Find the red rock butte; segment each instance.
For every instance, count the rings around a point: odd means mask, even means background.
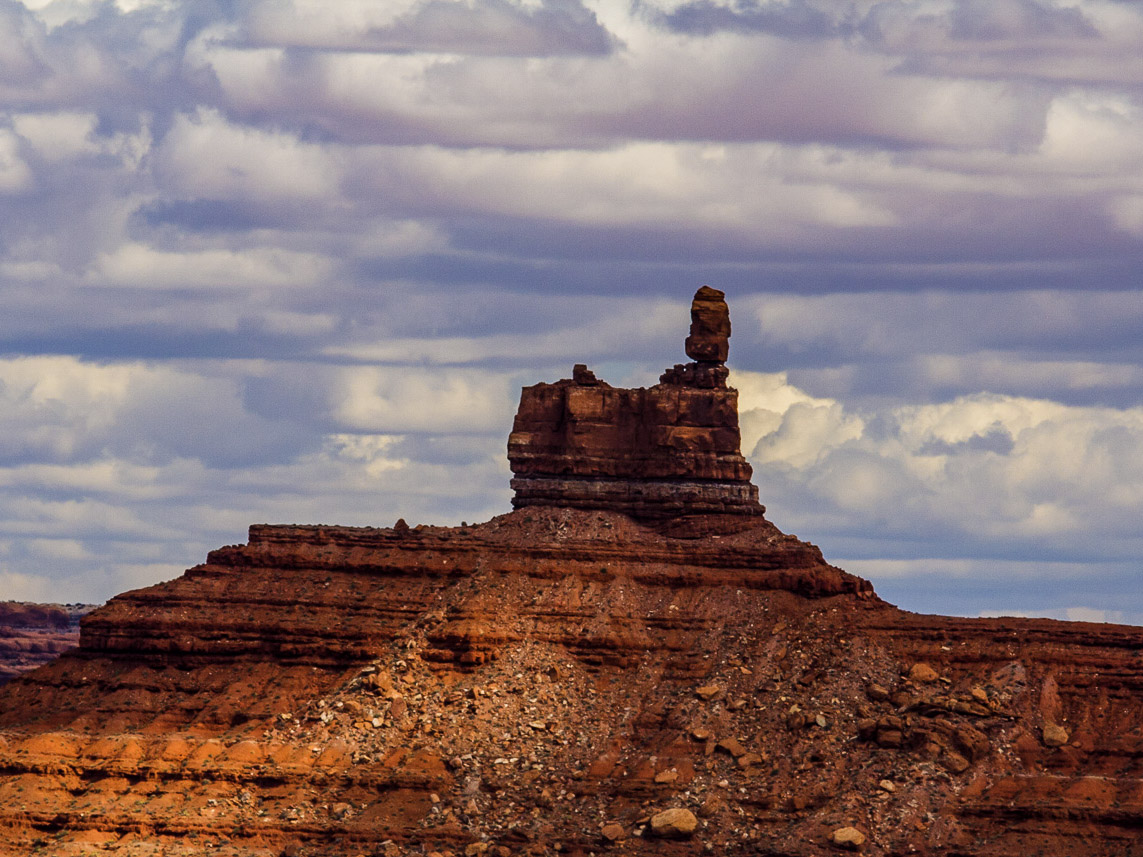
[[[174,580],[120,595],[82,619],[79,647],[0,687],[0,854],[270,857],[469,857],[655,855],[807,857],[857,850],[868,855],[1136,857],[1143,854],[1143,628],[1030,619],[969,619],[911,614],[879,600],[869,583],[827,563],[815,546],[783,533],[761,514],[740,452],[733,392],[725,386],[729,319],[720,292],[702,288],[694,302],[688,357],[650,390],[613,390],[579,367],[571,380],[525,389],[510,446],[518,509],[474,526],[254,525],[245,544],[219,548]]]
[[[663,374],[658,385],[647,389],[618,389],[598,379],[584,365],[576,365],[571,379],[525,387],[508,444],[515,509],[538,505],[617,511],[641,520],[700,514],[762,515],[751,467],[740,452],[737,391],[726,386],[728,343],[731,330],[728,308],[722,292],[705,286],[696,293],[691,309],[692,325],[685,346],[694,363],[676,366]]]

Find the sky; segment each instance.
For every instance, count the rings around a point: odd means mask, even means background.
[[[0,0],[0,600],[93,601],[176,576],[218,546],[244,542],[249,523],[444,524],[484,520],[511,508],[505,445],[521,386],[565,377],[581,361],[613,385],[646,386],[683,356],[690,296],[704,283],[726,291],[734,325],[729,363],[740,394],[743,443],[771,521],[820,547],[831,562],[872,580],[881,596],[909,610],[966,615],[1031,615],[1143,624],[1143,81],[1143,4],[1113,0],[337,0]]]

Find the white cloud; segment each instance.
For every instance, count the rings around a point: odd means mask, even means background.
[[[365,0],[351,0],[330,4],[316,0],[288,0],[288,2],[257,2],[252,5],[248,21],[251,36],[256,42],[317,45],[340,47],[360,42],[362,35],[390,24],[398,17],[409,12],[418,4],[419,0],[388,0],[384,4]]]
[[[812,397],[788,382],[786,373],[761,373],[735,369],[729,383],[738,389],[740,420],[743,425],[743,452],[750,458],[761,463],[777,463],[794,468],[806,468],[816,463],[820,455],[862,436],[864,424],[860,417],[847,415],[838,401]]]
[[[250,412],[243,400],[245,379],[213,377],[198,371],[138,363],[97,365],[65,356],[0,359],[0,457],[14,464],[61,464],[59,475],[71,480],[71,488],[129,491],[129,482],[120,481],[125,471],[104,466],[84,468],[113,454],[144,465],[176,458],[196,458],[216,467],[287,455],[304,447],[306,441],[287,413],[274,421]],[[55,481],[49,472],[40,471],[33,477],[48,486]],[[142,471],[128,470],[133,479]]]
[[[142,122],[139,131],[132,133],[98,134],[98,116],[91,112],[66,112],[20,113],[12,115],[11,119],[14,130],[46,163],[55,167],[81,158],[104,155],[114,157],[123,166],[130,169],[137,168],[145,155],[149,154],[151,143],[150,129],[146,120]]]
[[[309,288],[324,282],[332,270],[331,261],[316,254],[294,252],[284,248],[260,247],[245,250],[211,249],[177,252],[162,251],[142,244],[132,243],[123,245],[97,259],[86,279],[91,285],[126,286],[149,288],[187,288],[228,289],[252,287],[291,288]]]
[[[771,395],[741,397],[744,424],[750,424],[756,409],[780,415],[780,421],[749,450],[765,500],[768,480],[784,484],[788,501],[780,514],[804,530],[803,518],[844,520],[846,531],[865,529],[869,538],[887,543],[907,533],[929,533],[947,546],[965,538],[983,538],[1008,550],[1048,549],[1067,553],[1085,539],[1093,553],[1115,553],[1136,542],[1133,521],[1143,497],[1143,408],[1074,407],[1054,402],[991,394],[964,396],[947,403],[899,406],[872,418],[849,412],[839,402],[806,401],[777,385]],[[1096,533],[1107,541],[1101,548],[1089,541]],[[780,412],[774,402],[788,402]]]
[[[664,143],[634,143],[600,151],[580,150],[517,152],[496,149],[468,150],[415,147],[377,148],[363,152],[355,169],[360,179],[357,189],[400,204],[437,213],[475,213],[602,227],[676,228],[680,210],[686,210],[685,229],[693,233],[780,244],[802,238],[813,228],[885,227],[894,224],[897,216],[860,191],[849,192],[823,171],[790,169],[802,158],[771,144],[728,146]]]
[[[56,162],[73,159],[84,154],[89,154],[98,150],[92,139],[98,117],[92,113],[66,113],[19,114],[12,117],[13,126],[17,134],[29,142],[39,155],[49,162]]]
[[[214,110],[201,109],[193,116],[179,115],[157,153],[159,169],[170,192],[214,199],[295,200],[320,200],[335,195],[340,178],[336,149],[301,142],[293,135],[233,124]]]
[[[331,394],[335,418],[346,427],[365,432],[390,432],[413,431],[443,433],[486,432],[502,428],[514,405],[502,377],[490,376],[483,371],[447,369],[429,372],[413,368],[382,368],[360,367],[339,371]]]
[[[461,372],[438,382],[417,371],[391,370],[390,377],[358,368],[311,368],[262,363],[194,362],[179,368],[138,363],[98,365],[63,356],[0,361],[0,522],[5,549],[0,555],[0,581],[8,598],[101,600],[121,590],[168,578],[202,559],[208,549],[240,540],[249,522],[329,522],[364,525],[389,524],[398,517],[431,522],[488,517],[507,508],[502,422],[510,409],[504,380],[482,372]],[[319,411],[293,414],[291,401],[249,392],[249,378],[276,376],[281,389],[295,387]],[[464,436],[444,436],[442,447],[401,435],[364,433],[359,424],[372,421],[420,431],[459,432]],[[465,450],[444,466],[450,446]]]
[[[11,194],[25,191],[30,188],[32,181],[32,172],[20,154],[18,141],[15,135],[0,128],[0,194]]]

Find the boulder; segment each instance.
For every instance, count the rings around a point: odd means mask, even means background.
[[[831,842],[836,846],[850,850],[858,850],[866,843],[866,837],[861,831],[854,827],[850,826],[834,829],[830,837]]]
[[[671,808],[653,815],[650,821],[651,829],[656,836],[667,838],[685,838],[691,836],[697,828],[698,820],[694,813],[684,808]]]

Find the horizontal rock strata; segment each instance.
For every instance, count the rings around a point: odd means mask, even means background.
[[[674,367],[652,389],[614,389],[578,365],[569,380],[525,388],[509,446],[517,511],[471,527],[254,526],[247,544],[220,548],[176,580],[119,596],[84,618],[78,648],[0,688],[0,855],[219,855],[245,857],[604,855],[823,856],[844,848],[878,855],[1136,857],[1143,820],[1143,628],[1019,619],[970,620],[907,614],[879,600],[868,583],[826,563],[819,550],[766,522],[739,446],[736,393],[725,385],[729,316],[721,293],[704,287],[696,294],[686,351],[695,362]]]
[[[736,390],[727,387],[726,355],[731,326],[723,293],[705,286],[695,295],[687,353],[697,361],[668,370],[652,388],[619,389],[597,379],[584,365],[576,366],[571,379],[525,387],[508,443],[508,458],[513,471],[514,507],[550,506],[617,511],[641,519],[661,519],[690,514],[763,514],[749,464],[741,454]]]
[[[567,380],[525,388],[508,444],[508,456],[515,475],[511,483],[516,508],[537,505],[609,509],[641,518],[659,518],[690,514],[731,513],[762,514],[757,488],[750,483],[751,468],[741,454],[737,414],[737,391],[730,389],[696,389],[664,383],[648,389],[623,389],[596,382],[586,385]]]
[[[0,689],[0,854],[89,854],[104,846],[122,854],[336,855],[517,854],[561,854],[829,854],[836,830],[853,827],[867,837],[866,852],[993,857],[1024,852],[1130,856],[1143,820],[1143,629],[1034,620],[954,619],[906,614],[877,599],[867,583],[825,564],[816,548],[782,534],[761,518],[725,515],[647,525],[604,511],[525,508],[478,526],[455,528],[252,527],[248,544],[220,549],[175,581],[118,597],[85,619],[81,649]],[[648,819],[676,808],[697,818],[693,832],[657,836]]]

